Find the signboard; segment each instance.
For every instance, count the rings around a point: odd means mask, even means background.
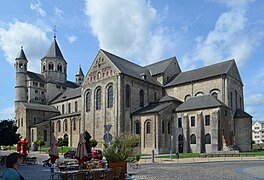
[[[112,141],[113,137],[112,136],[110,133],[106,133],[103,137],[104,141],[107,143],[113,142]]]

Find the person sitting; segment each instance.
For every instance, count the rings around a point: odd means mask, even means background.
[[[6,166],[7,168],[3,174],[2,178],[4,179],[2,180],[25,180],[25,179],[18,171],[18,170],[22,163],[22,158],[20,154],[18,153],[12,153],[8,155],[6,159]]]

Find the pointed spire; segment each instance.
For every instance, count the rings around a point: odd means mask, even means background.
[[[27,59],[23,49],[23,46],[21,46],[21,49],[16,59],[23,59],[27,61]]]
[[[55,58],[55,57],[60,58],[64,60],[64,58],[61,52],[56,40],[56,36],[54,36],[54,39],[44,58],[46,57],[50,57]]]
[[[80,64],[79,67],[79,68],[77,72],[76,76],[80,76],[84,77],[84,75]]]

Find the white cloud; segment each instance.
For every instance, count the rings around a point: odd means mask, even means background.
[[[63,18],[64,11],[60,9],[56,6],[55,5],[54,10],[55,15],[61,19]]]
[[[0,120],[13,119],[14,119],[15,115],[14,117],[14,106],[12,106],[2,109],[0,109]]]
[[[100,47],[126,58],[131,58],[134,60],[138,60],[138,63],[147,64],[156,60],[160,60],[165,53],[175,46],[173,40],[174,36],[173,33],[166,27],[162,25],[162,16],[166,16],[168,9],[168,5],[164,9],[164,15],[158,14],[156,9],[152,7],[148,1],[137,0],[129,1],[118,0],[104,1],[103,0],[91,1],[86,0],[86,13],[90,18],[90,27],[94,35],[98,38]]]
[[[20,47],[23,46],[23,48],[28,60],[28,70],[33,71],[37,71],[37,73],[40,69],[40,59],[44,56],[49,44],[49,40],[48,39],[45,31],[35,25],[23,22],[18,21],[14,23],[10,23],[8,27],[6,29],[2,28],[0,28],[0,49],[2,49],[4,53],[5,59],[13,66],[15,58],[16,58],[20,50]]]
[[[78,38],[77,36],[73,35],[66,35],[66,37],[69,43],[71,43],[75,42]]]
[[[37,1],[38,2],[34,4],[32,3],[31,2],[30,9],[33,10],[39,15],[43,17],[45,17],[47,15],[45,11],[41,8],[41,4],[39,0]]]
[[[196,45],[195,49],[192,53],[185,55],[191,59],[191,60],[187,66],[191,66],[191,64],[195,64],[199,61],[201,61],[205,64],[211,64],[223,60],[231,59],[235,58],[239,65],[242,65],[248,58],[254,49],[254,48],[258,46],[259,42],[263,40],[263,34],[260,29],[256,31],[253,27],[248,28],[248,24],[246,14],[247,7],[252,0],[239,0],[235,1],[223,0],[214,0],[225,5],[229,8],[228,11],[222,13],[217,20],[214,29],[211,31],[204,37],[201,36],[196,38]]]

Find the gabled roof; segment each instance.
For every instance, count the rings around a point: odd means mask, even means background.
[[[43,75],[39,74],[29,71],[27,71],[27,75],[29,79],[29,80],[33,80],[34,81],[46,83],[46,80]]]
[[[101,50],[112,62],[121,72],[122,73],[135,78],[143,80],[141,76],[143,73],[146,77],[145,81],[149,82],[153,84],[161,86],[161,84],[152,77],[148,69],[140,66],[122,58],[110,53],[106,51],[101,49]]]
[[[227,74],[232,65],[236,64],[234,60],[229,60],[223,62],[211,65],[185,72],[180,73],[179,75],[174,78],[171,82],[166,85],[166,87],[172,86],[184,83],[195,81],[203,79],[220,75]]]
[[[234,118],[252,118],[252,116],[241,109],[238,109],[235,111]]]
[[[81,87],[80,87],[66,91],[60,95],[55,98],[55,99],[51,101],[52,104],[67,100],[79,97],[81,97]]]
[[[46,57],[59,58],[64,60],[64,58],[59,47],[57,43],[56,38],[55,37],[54,39],[45,56],[44,55],[44,59]]]
[[[151,103],[147,106],[139,110],[134,112],[133,114],[132,112],[132,116],[137,115],[148,114],[153,113],[157,113],[169,106],[172,105],[172,102],[165,102],[163,103]]]
[[[149,69],[152,76],[164,73],[165,71],[174,60],[177,64],[177,69],[175,69],[175,74],[177,74],[181,73],[181,70],[178,64],[176,57],[171,57],[171,58],[157,62],[156,63],[145,66],[145,67]]]
[[[76,88],[80,87],[80,85],[76,83],[71,81],[67,81],[64,83],[56,81],[52,79],[49,79],[45,81],[48,83],[53,83],[58,85],[65,86],[71,88]]]
[[[83,76],[84,78],[84,74],[80,65],[79,68],[76,74],[76,76]]]
[[[21,103],[26,110],[35,110],[44,111],[55,112],[59,112],[56,108],[52,106],[39,104],[35,103],[29,103],[21,102]]]
[[[193,97],[189,99],[182,104],[178,107],[176,109],[177,112],[193,110],[204,109],[208,108],[212,108],[222,106],[227,107],[226,105],[211,95],[207,95],[203,96],[199,96]]]
[[[174,101],[182,103],[183,102],[178,99],[174,97],[169,96],[166,96],[162,97],[159,101],[159,102],[163,102]]]
[[[23,47],[21,47],[21,49],[16,59],[23,59],[27,61],[28,61],[25,54],[23,50]]]

